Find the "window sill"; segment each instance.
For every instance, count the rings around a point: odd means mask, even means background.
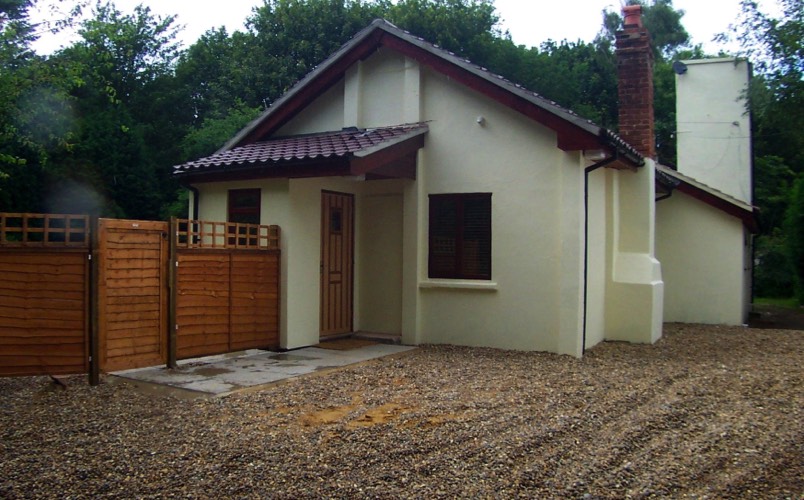
[[[419,282],[419,289],[436,289],[440,288],[447,289],[462,289],[469,290],[492,291],[498,291],[498,285],[495,281],[477,280],[438,279],[429,279]]]

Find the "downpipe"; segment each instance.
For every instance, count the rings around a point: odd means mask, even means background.
[[[586,349],[587,325],[588,291],[588,253],[589,245],[588,241],[589,227],[589,174],[600,168],[604,167],[614,162],[618,159],[618,153],[615,151],[613,155],[589,166],[584,169],[584,255],[583,278],[583,316],[582,339],[582,357]]]

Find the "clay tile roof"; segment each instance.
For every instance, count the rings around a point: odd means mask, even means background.
[[[253,143],[216,153],[210,156],[182,164],[174,167],[174,173],[179,174],[223,167],[273,164],[350,156],[372,149],[382,149],[410,136],[426,132],[429,127],[425,122],[368,129],[349,128],[338,131],[278,138]]]

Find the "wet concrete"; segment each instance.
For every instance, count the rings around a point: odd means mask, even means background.
[[[114,377],[142,383],[158,391],[159,386],[178,389],[191,395],[221,396],[278,382],[291,378],[414,350],[415,347],[374,343],[349,349],[309,347],[283,353],[260,350],[251,350],[180,361],[177,369],[169,369],[163,366],[126,370],[112,373]]]

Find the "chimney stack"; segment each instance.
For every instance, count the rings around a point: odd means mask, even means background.
[[[633,146],[643,155],[650,158],[656,159],[654,124],[653,54],[650,45],[649,34],[642,24],[642,7],[637,5],[623,7],[624,24],[622,30],[616,33],[616,50],[618,74],[619,118],[619,135],[628,143]]]

